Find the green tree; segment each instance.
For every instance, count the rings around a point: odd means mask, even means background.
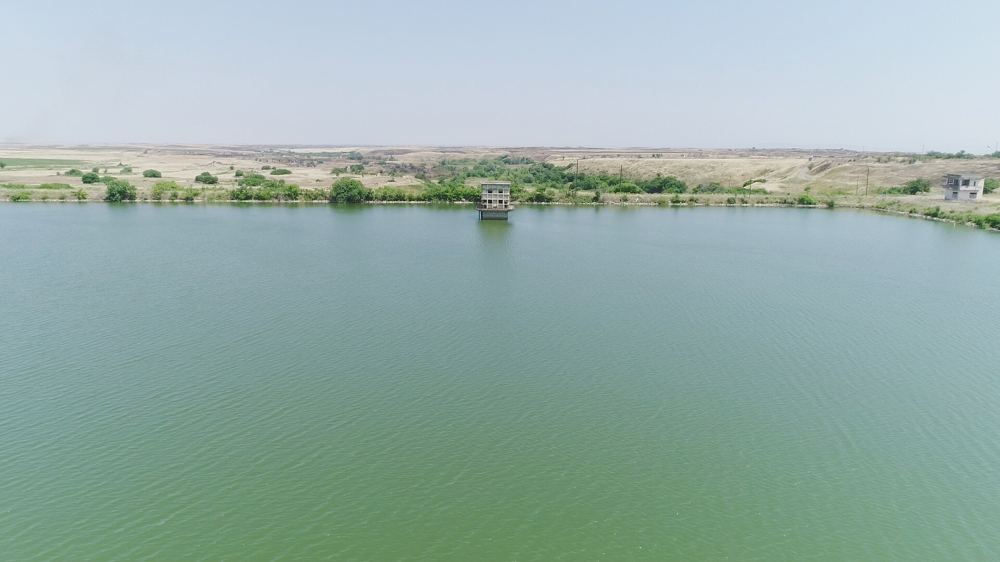
[[[1000,179],[996,178],[986,178],[984,182],[984,193],[991,193],[1000,187]]]
[[[81,176],[81,181],[85,184],[89,184],[98,183],[101,178],[97,173],[92,171],[92,172],[83,173]]]
[[[334,182],[331,188],[329,199],[331,203],[342,203],[353,204],[362,203],[373,199],[374,193],[359,181],[352,178],[342,178]]]
[[[143,176],[149,178],[161,178],[162,176],[161,172],[157,170],[153,169],[148,169],[143,171]]]
[[[528,202],[539,203],[546,203],[550,202],[554,199],[548,192],[545,188],[536,188],[531,194],[528,198]]]
[[[218,184],[218,177],[213,175],[208,172],[203,172],[195,177],[195,182],[205,184]]]
[[[87,199],[88,198],[88,194],[86,190],[82,189],[78,189],[77,191],[73,192],[73,194],[76,198],[77,200],[82,201]]]
[[[291,174],[291,171],[287,169],[279,168],[275,168],[269,173],[272,175],[286,175]]]
[[[2,161],[0,161],[0,170],[4,169],[6,166],[7,165],[6,162]]]
[[[687,185],[681,180],[672,176],[663,177],[658,174],[654,179],[641,181],[638,186],[644,191],[648,193],[684,193],[687,189]]]
[[[927,179],[921,178],[908,181],[903,186],[905,193],[914,194],[925,192],[930,192],[931,184]]]
[[[165,194],[172,192],[176,192],[180,190],[180,186],[174,181],[159,181],[154,185],[151,192],[151,196],[153,200],[161,200]]]
[[[105,201],[113,202],[130,201],[134,201],[137,195],[136,188],[128,182],[123,180],[113,180],[106,183],[106,190]]]

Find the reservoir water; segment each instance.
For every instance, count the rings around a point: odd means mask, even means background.
[[[992,560],[1000,551],[1000,235],[945,224],[847,211],[779,209],[519,208],[508,222],[479,222],[472,208],[52,204],[0,204],[0,560]]]

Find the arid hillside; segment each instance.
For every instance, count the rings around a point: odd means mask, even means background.
[[[159,181],[174,181],[178,186],[204,188],[193,180],[206,171],[219,179],[213,190],[233,189],[242,173],[255,173],[311,189],[327,189],[339,176],[356,178],[369,188],[390,187],[411,191],[483,160],[503,159],[517,163],[543,162],[575,172],[615,176],[634,181],[662,176],[676,176],[693,190],[697,185],[716,183],[728,189],[737,189],[750,180],[758,180],[753,187],[774,195],[797,196],[801,194],[847,199],[878,197],[887,189],[921,177],[931,181],[932,192],[892,198],[894,202],[929,204],[941,198],[940,178],[946,173],[970,173],[1000,179],[1000,157],[945,158],[896,153],[868,153],[842,150],[676,149],[595,149],[591,148],[497,147],[202,146],[190,145],[50,146],[0,145],[0,201],[19,190],[31,192],[33,198],[67,199],[65,188],[85,191],[89,199],[98,199],[104,187],[101,183],[84,184],[78,174],[66,175],[72,169],[126,180],[138,188],[141,199]],[[1000,191],[975,204],[953,204],[988,213],[1000,209]],[[144,177],[144,170],[156,170],[161,177]]]

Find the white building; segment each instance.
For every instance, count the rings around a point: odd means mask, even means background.
[[[979,200],[983,197],[985,179],[981,176],[954,174],[947,174],[944,179],[944,200]]]
[[[509,211],[513,209],[511,203],[510,182],[502,181],[486,181],[481,184],[481,199],[477,206],[482,220],[506,220]]]

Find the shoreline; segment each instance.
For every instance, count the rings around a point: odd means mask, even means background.
[[[945,223],[991,232],[1000,232],[1000,228],[933,214],[927,215],[928,209],[918,209],[902,210],[884,206],[846,203],[833,200],[834,205],[826,204],[803,205],[774,202],[748,203],[706,202],[681,202],[637,200],[621,202],[570,202],[518,203],[515,207],[603,207],[716,208],[787,208],[835,210],[839,208],[860,211],[871,211],[879,214],[899,216]],[[466,201],[448,202],[426,201],[371,201],[355,204],[335,204],[325,200],[305,201],[214,200],[210,201],[159,200],[137,200],[117,202],[110,202],[100,199],[73,200],[48,198],[13,201],[7,200],[0,203],[15,204],[20,203],[93,204],[176,205],[230,205],[295,206],[318,205],[343,206],[425,206],[430,205],[446,207],[455,206],[471,206],[475,203]],[[940,206],[936,206],[937,213],[941,212]]]

